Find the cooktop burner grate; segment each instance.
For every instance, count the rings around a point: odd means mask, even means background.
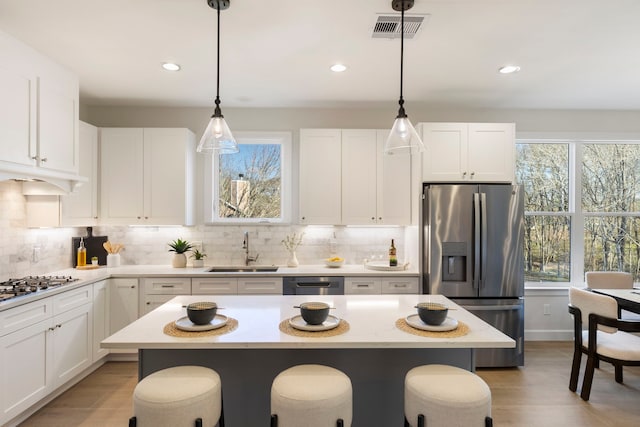
[[[65,284],[79,280],[70,276],[26,276],[18,279],[10,279],[0,283],[0,301],[4,301],[10,299],[49,289],[56,288]]]

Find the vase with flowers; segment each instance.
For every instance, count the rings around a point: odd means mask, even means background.
[[[286,236],[281,242],[285,248],[289,253],[289,257],[287,261],[287,267],[297,267],[299,264],[296,254],[296,249],[301,245],[304,233],[299,234],[295,232]]]

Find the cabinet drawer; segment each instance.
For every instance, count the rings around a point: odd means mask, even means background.
[[[381,294],[419,294],[419,278],[415,277],[403,277],[401,278],[381,278]]]
[[[27,327],[41,321],[52,317],[53,309],[52,298],[44,298],[30,303],[0,312],[0,337]]]
[[[59,294],[53,297],[53,313],[57,315],[72,309],[92,302],[93,298],[93,289],[90,285]]]
[[[187,295],[191,294],[191,278],[143,278],[143,288],[145,294],[160,294],[183,295]]]
[[[196,279],[195,277],[192,281],[192,294],[197,295],[229,294],[234,295],[238,293],[238,278],[208,278]]]
[[[381,282],[379,278],[373,277],[346,277],[345,280],[345,294],[381,294]]]
[[[277,294],[282,295],[283,287],[282,277],[276,278],[238,278],[238,294]]]

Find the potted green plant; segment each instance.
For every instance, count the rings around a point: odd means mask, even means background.
[[[170,246],[169,252],[174,252],[172,260],[172,266],[175,268],[182,268],[186,267],[187,259],[185,253],[192,249],[192,245],[187,241],[179,238],[168,244],[169,248]]]
[[[207,255],[201,252],[196,248],[192,253],[191,258],[193,259],[192,264],[193,267],[203,267],[204,265],[204,259]]]

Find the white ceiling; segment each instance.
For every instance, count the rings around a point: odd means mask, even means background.
[[[407,111],[414,105],[477,108],[592,109],[640,110],[640,0],[417,0],[409,13],[430,15],[415,39],[405,41],[405,95]],[[0,0],[0,28],[71,69],[79,76],[82,102],[88,105],[189,106],[212,106],[215,90],[216,11],[208,7],[205,0]],[[231,0],[231,8],[222,12],[221,97],[223,107],[342,107],[396,104],[399,92],[399,40],[374,39],[370,36],[378,14],[392,14],[391,0]],[[496,69],[512,62],[523,68],[515,75],[499,75]],[[182,71],[173,74],[160,69],[161,62],[174,61],[182,65]],[[340,75],[329,71],[329,65],[339,61],[350,67]]]

